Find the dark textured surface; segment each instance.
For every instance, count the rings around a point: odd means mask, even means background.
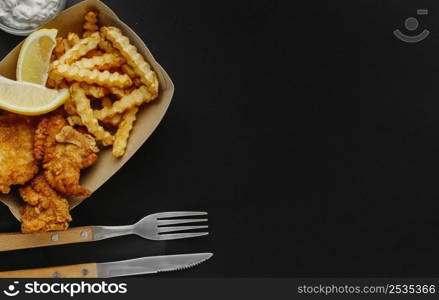
[[[129,163],[90,198],[73,211],[73,226],[96,224],[116,225],[130,223],[151,212],[188,209],[209,210],[212,235],[205,238],[166,243],[166,253],[209,251],[216,253],[212,260],[194,269],[162,276],[433,276],[437,275],[438,217],[439,119],[438,42],[437,4],[433,1],[296,1],[290,8],[273,1],[111,1],[107,2],[144,40],[156,58],[168,72],[176,85],[174,101],[160,126]],[[6,269],[97,261],[107,261],[162,253],[160,246],[133,236],[96,243],[0,253],[1,269]],[[420,17],[420,29],[428,28],[431,36],[419,44],[404,44],[391,35],[394,29],[403,27],[404,18],[415,16],[417,7],[430,9],[430,16]],[[18,224],[4,207],[0,207],[0,231],[18,230]],[[6,54],[20,39],[0,32],[1,54]]]

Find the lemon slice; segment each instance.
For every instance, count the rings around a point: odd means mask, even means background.
[[[18,81],[30,82],[36,84],[45,85],[47,80],[51,55],[56,43],[57,29],[42,29],[33,33],[27,37],[22,46],[17,63],[16,76]]]
[[[28,115],[37,115],[49,112],[55,109],[64,103],[70,95],[68,89],[57,90],[53,89],[49,89],[43,86],[37,84],[25,82],[13,81],[0,75],[0,108],[19,114]]]

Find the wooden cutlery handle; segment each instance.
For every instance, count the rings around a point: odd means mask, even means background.
[[[93,230],[91,226],[87,226],[83,227],[77,227],[71,228],[65,231],[58,231],[39,233],[26,234],[20,233],[6,233],[0,234],[0,251],[4,251],[39,247],[75,243],[85,242],[93,240]]]
[[[85,264],[81,264],[53,267],[40,268],[23,270],[0,272],[0,278],[97,278],[97,267],[96,263],[89,263]]]

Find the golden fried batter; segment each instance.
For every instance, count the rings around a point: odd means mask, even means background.
[[[44,156],[45,156],[46,149],[50,149],[55,146],[56,142],[56,136],[67,123],[64,117],[60,114],[56,114],[43,118],[39,123],[35,133],[34,150],[34,155],[37,160],[41,162],[45,162]]]
[[[23,233],[40,232],[59,230],[67,230],[69,223],[72,219],[69,213],[69,205],[66,199],[63,198],[50,187],[43,175],[40,174],[36,177],[26,186],[19,189],[19,193],[27,204],[23,208],[21,219],[21,229]]]
[[[52,188],[63,195],[80,196],[85,197],[90,195],[90,191],[79,185],[80,174],[80,170],[93,164],[97,158],[96,154],[99,150],[96,145],[94,138],[90,135],[82,133],[67,125],[65,118],[60,115],[52,115],[41,120],[36,131],[34,152],[37,159],[42,160],[45,178]]]
[[[20,184],[24,184],[31,179],[39,170],[32,151],[33,146],[34,128],[32,121],[28,118],[11,114],[10,114],[0,116],[0,191],[3,193],[9,193],[10,189],[10,185]]]

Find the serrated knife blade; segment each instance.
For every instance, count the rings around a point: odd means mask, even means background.
[[[214,253],[195,253],[193,254],[169,255],[145,257],[141,258],[103,263],[97,263],[97,276],[103,278],[127,276],[145,274],[151,274],[160,272],[177,271],[193,267],[204,262],[212,257]]]
[[[40,268],[0,272],[0,278],[104,278],[125,276],[156,273],[160,272],[175,271],[186,269],[197,265],[207,260],[214,255],[211,253],[195,253],[191,254],[171,255],[145,257],[127,260],[113,262],[99,263],[88,263]]]

